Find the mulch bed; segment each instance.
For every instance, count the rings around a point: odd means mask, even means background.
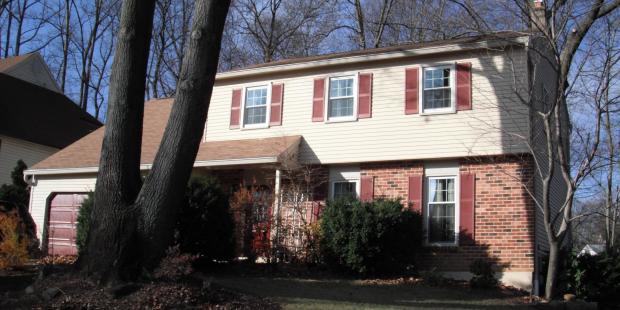
[[[144,283],[134,283],[126,285],[121,288],[107,289],[99,287],[92,282],[67,271],[68,272],[56,271],[52,274],[35,282],[25,290],[7,292],[0,296],[0,309],[166,309],[280,309],[279,305],[267,299],[231,291],[211,284],[209,280],[201,280],[196,278],[179,281],[160,281]]]

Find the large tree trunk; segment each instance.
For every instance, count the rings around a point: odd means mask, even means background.
[[[139,166],[143,109],[149,43],[154,9],[154,0],[147,3],[135,0],[124,2],[119,37],[113,68],[110,91],[110,104],[95,196],[95,207],[91,216],[91,223],[86,252],[80,262],[83,269],[100,280],[107,282],[135,279],[141,271],[148,271],[155,267],[172,240],[178,205],[181,200],[195,160],[203,130],[216,73],[221,40],[230,0],[203,0],[196,3],[191,34],[186,49],[175,100],[167,126],[150,172],[141,187]]]
[[[135,257],[137,248],[134,241],[139,211],[131,206],[141,187],[140,163],[146,72],[155,0],[127,0],[123,2],[116,52],[110,78],[109,105],[95,194],[95,207],[91,212],[90,229],[86,251],[80,258],[79,265],[86,273],[103,282],[109,282],[135,277],[139,271]]]
[[[203,131],[216,74],[223,30],[230,3],[230,0],[218,0],[208,1],[196,1],[192,29],[184,55],[174,103],[169,120],[151,170],[145,181],[136,203],[144,211],[144,219],[140,230],[144,237],[146,267],[152,267],[170,244],[179,204],[182,199],[198,150]]]

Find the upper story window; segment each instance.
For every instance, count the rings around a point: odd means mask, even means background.
[[[244,109],[243,113],[244,127],[251,126],[249,127],[256,126],[267,125],[268,105],[268,88],[265,84],[265,86],[261,86],[251,87],[246,88]]]
[[[448,66],[428,67],[423,69],[422,111],[423,113],[450,112],[455,111],[454,66],[449,64]]]
[[[427,200],[427,209],[426,216],[428,236],[428,242],[432,244],[456,244],[457,225],[456,214],[457,209],[456,198],[456,176],[443,176],[439,177],[427,177],[427,191],[428,195]]]
[[[354,94],[355,80],[355,76],[346,76],[344,77],[334,77],[329,79],[328,105],[327,116],[328,120],[338,120],[351,119],[355,117],[355,99]]]

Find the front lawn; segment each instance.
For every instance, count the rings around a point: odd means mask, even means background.
[[[218,285],[243,292],[268,298],[281,304],[284,309],[452,309],[532,309],[526,302],[527,297],[521,296],[510,291],[470,289],[464,286],[433,287],[418,283],[412,283],[400,281],[375,281],[353,280],[255,277],[254,277],[223,275],[214,277],[213,282]]]

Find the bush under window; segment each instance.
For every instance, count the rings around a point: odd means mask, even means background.
[[[414,265],[417,254],[422,250],[422,220],[421,215],[404,208],[399,200],[380,200],[368,203],[355,200],[339,199],[334,201],[329,201],[323,213],[321,223],[323,252],[327,263],[333,264],[346,270],[361,274],[375,274],[402,273],[410,266]]]

